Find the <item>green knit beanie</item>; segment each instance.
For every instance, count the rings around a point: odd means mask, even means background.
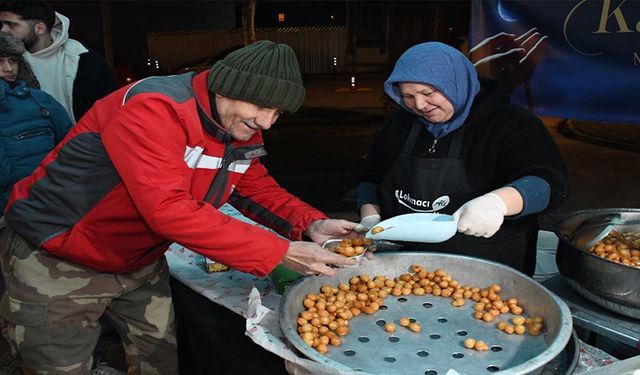
[[[278,44],[266,40],[262,40],[232,52],[223,59],[216,62],[211,68],[208,78],[208,87],[211,92],[220,94],[231,98],[250,102],[262,107],[272,107],[293,113],[298,110],[303,101],[305,94],[298,62],[294,50],[286,44]]]

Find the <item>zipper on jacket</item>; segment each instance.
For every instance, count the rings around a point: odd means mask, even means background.
[[[19,134],[14,135],[17,141],[18,140],[22,140],[34,137],[49,134],[52,132],[47,128],[43,128],[45,129],[38,129],[26,131]]]
[[[228,139],[225,143],[225,147],[221,164],[220,170],[214,179],[212,186],[217,189],[215,198],[213,202],[214,207],[219,207],[222,202],[221,201],[225,191],[228,179],[228,168],[232,161],[231,155],[233,151],[233,147]],[[216,187],[213,186],[217,185]]]
[[[428,152],[430,154],[434,154],[436,150],[436,146],[438,142],[438,139],[434,139],[434,140],[431,146],[429,147]]]
[[[235,148],[228,139],[225,143],[225,148],[223,154],[219,171],[214,178],[211,184],[208,192],[204,200],[208,202],[215,196],[215,198],[211,204],[218,208],[223,203],[222,199],[227,188],[228,177],[229,173],[229,167],[233,162],[250,160],[264,156],[267,154],[262,144]]]

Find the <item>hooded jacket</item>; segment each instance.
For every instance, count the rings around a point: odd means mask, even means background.
[[[29,64],[25,60],[23,56],[25,49],[22,41],[3,31],[0,31],[0,57],[14,57],[18,63],[18,73],[15,81],[25,81],[27,87],[37,89],[41,88]]]
[[[56,12],[56,21],[51,31],[52,44],[46,48],[32,54],[25,50],[24,57],[30,64],[41,85],[41,89],[54,97],[67,111],[74,122],[78,121],[95,102],[117,88],[116,82],[113,74],[103,58],[77,41],[69,38],[68,32],[70,22],[68,18],[61,14]]]
[[[11,228],[28,241],[56,256],[97,271],[114,273],[131,272],[160,258],[173,241],[203,255],[239,270],[261,276],[268,274],[283,258],[288,248],[288,241],[270,232],[232,218],[218,211],[219,206],[227,201],[248,217],[291,239],[299,240],[310,223],[326,216],[285,191],[270,176],[258,158],[263,155],[261,131],[245,142],[237,141],[210,120],[202,122],[200,117],[211,119],[206,71],[194,77],[193,73],[164,77],[151,77],[123,88],[97,102],[31,176],[16,184],[6,214],[6,221]]]
[[[0,208],[4,210],[12,187],[17,181],[31,174],[42,160],[68,132],[72,124],[64,108],[49,95],[40,90],[28,88],[24,81],[19,81],[13,88],[5,79],[0,79]]]

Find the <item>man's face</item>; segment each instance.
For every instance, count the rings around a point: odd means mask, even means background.
[[[278,109],[258,106],[252,103],[223,96],[216,93],[216,106],[223,128],[230,133],[233,138],[240,141],[245,141],[251,138],[254,134],[260,130],[268,130],[276,121],[282,112]]]
[[[12,56],[4,57],[0,56],[0,78],[4,79],[11,82],[15,81],[17,77],[19,70],[18,58]]]
[[[29,49],[36,43],[37,39],[34,27],[35,21],[25,20],[20,16],[14,13],[4,11],[6,12],[0,12],[0,20],[2,23],[2,28],[1,30],[9,33],[16,38],[21,40],[24,44],[25,48]]]

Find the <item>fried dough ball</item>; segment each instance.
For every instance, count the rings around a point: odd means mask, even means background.
[[[384,229],[384,228],[380,226],[374,226],[376,227],[372,228],[371,233],[373,234],[377,234],[385,230]]]
[[[421,325],[419,323],[415,322],[414,323],[410,323],[408,327],[410,330],[417,333],[421,331]]]
[[[473,349],[476,343],[476,340],[472,338],[468,338],[464,341],[463,345],[467,348],[469,349]]]
[[[479,340],[475,342],[474,349],[477,351],[486,351],[489,349],[488,345],[484,342],[480,340]]]

